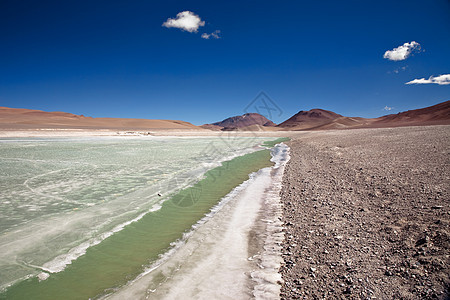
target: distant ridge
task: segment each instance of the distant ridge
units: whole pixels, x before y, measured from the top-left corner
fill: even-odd
[[[375,119],[373,125],[383,127],[386,125],[392,126],[393,125],[401,126],[418,125],[441,125],[450,124],[450,100],[443,102],[432,106],[419,109],[402,112],[396,114],[392,114],[388,115]]]
[[[264,130],[264,127],[273,127],[277,125],[265,117],[257,113],[247,113],[243,115],[231,117],[219,122],[217,122],[210,124],[206,124],[199,126],[206,129],[215,130],[225,130],[223,131],[232,130],[241,130],[247,128],[252,131],[251,127],[254,129],[260,130]]]
[[[392,114],[372,119],[357,117],[346,117],[327,110],[319,109],[313,109],[309,111],[301,111],[277,126],[282,130],[321,130],[338,129],[361,128],[373,128],[428,125],[446,125],[450,124],[450,100],[429,107]]]
[[[222,131],[285,131],[316,130],[329,130],[359,128],[375,128],[409,126],[442,125],[450,125],[450,100],[432,106],[388,115],[372,119],[357,117],[348,117],[323,109],[312,109],[308,111],[300,111],[285,121],[277,125],[260,114],[252,113],[231,117],[219,122],[197,126],[185,121],[173,120],[140,119],[120,118],[95,118],[63,112],[48,112],[36,110],[0,107],[0,130],[25,130],[48,129],[97,129],[120,130],[198,130],[205,131],[209,130]]]
[[[63,112],[48,112],[36,110],[0,107],[0,130],[22,130],[45,129],[101,129],[124,130],[146,130],[155,129],[162,130],[166,129],[175,130],[204,130],[188,122],[173,120],[130,119],[126,118],[95,118]]]

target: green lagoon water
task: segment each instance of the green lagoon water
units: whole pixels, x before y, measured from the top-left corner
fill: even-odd
[[[136,139],[7,140],[0,142],[1,198],[0,278],[3,288],[0,299],[88,299],[111,293],[160,261],[162,255],[182,242],[184,235],[227,194],[235,187],[247,179],[249,174],[272,164],[269,150],[258,150],[257,145],[262,143],[264,139],[246,138],[233,139],[233,143],[215,138],[191,139],[144,138]]]

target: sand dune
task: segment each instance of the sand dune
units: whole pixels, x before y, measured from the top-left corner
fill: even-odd
[[[150,129],[155,130],[171,129],[184,130],[205,130],[188,122],[175,120],[161,120],[139,119],[115,118],[94,118],[62,112],[48,112],[36,110],[9,108],[5,107],[0,107],[0,130],[22,130],[45,129],[102,129],[125,130],[146,130]]]

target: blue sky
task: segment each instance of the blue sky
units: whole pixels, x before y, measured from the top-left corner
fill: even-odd
[[[242,114],[259,92],[264,91],[281,110],[271,118],[278,124],[299,111],[314,108],[328,109],[347,116],[377,117],[386,114],[433,105],[450,99],[450,86],[438,76],[450,74],[450,1],[444,0],[270,1],[156,1],[143,0],[123,1],[52,1],[2,0],[0,4],[0,106],[68,112],[96,117],[120,117],[162,119],[181,119],[198,125],[218,121],[230,116]],[[176,28],[189,23],[177,22],[177,14],[190,11],[189,16],[199,18],[193,27]],[[402,60],[393,60],[383,57],[387,50],[395,51],[393,57]],[[420,84],[405,84],[416,79],[422,79]],[[209,39],[202,38],[202,34],[210,34]]]

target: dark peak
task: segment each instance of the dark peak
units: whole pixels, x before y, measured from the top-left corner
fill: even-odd
[[[245,127],[253,125],[270,126],[276,126],[276,124],[269,120],[265,117],[258,113],[246,113],[239,116],[234,116],[226,119],[222,121],[211,124],[212,125],[223,127],[223,130],[227,130]]]
[[[319,123],[325,123],[337,119],[343,116],[331,111],[315,108],[317,109],[312,109],[308,111],[301,110],[296,114],[287,120],[277,126],[282,127],[294,127],[305,124],[310,124],[315,126]]]

